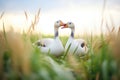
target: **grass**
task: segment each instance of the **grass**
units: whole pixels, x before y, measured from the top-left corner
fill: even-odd
[[[114,31],[109,33],[101,38],[101,36],[97,36],[97,38],[93,36],[92,36],[90,40],[88,40],[88,44],[90,49],[89,51],[89,55],[85,56],[84,58],[76,57],[72,55],[69,55],[69,53],[65,53],[59,58],[54,57],[54,56],[42,54],[39,49],[35,46],[32,46],[32,43],[40,38],[39,37],[38,35],[28,35],[25,33],[22,34],[14,32],[15,31],[7,31],[6,33],[4,26],[3,27],[4,31],[0,31],[0,63],[1,61],[0,68],[0,74],[1,74],[0,78],[3,79],[30,79],[34,80],[38,79],[43,80],[119,80],[120,78],[120,63],[119,65],[120,58],[119,60],[120,52],[119,48],[120,44],[120,35],[118,30],[117,35]],[[64,46],[67,40],[67,37],[60,37],[60,38],[64,44]],[[48,36],[43,36],[43,38],[46,37],[50,37]]]

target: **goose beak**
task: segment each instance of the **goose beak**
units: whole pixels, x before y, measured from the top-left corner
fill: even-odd
[[[62,28],[62,29],[67,28],[68,28],[68,25],[66,24],[64,24]]]
[[[64,24],[61,20],[60,25],[60,26],[64,26],[65,22]]]

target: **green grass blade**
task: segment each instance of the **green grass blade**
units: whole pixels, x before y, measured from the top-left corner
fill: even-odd
[[[74,51],[73,54],[74,55],[78,48],[79,44],[78,43],[78,47],[77,45]]]
[[[70,43],[67,49],[63,58],[64,60],[67,55],[72,43]]]

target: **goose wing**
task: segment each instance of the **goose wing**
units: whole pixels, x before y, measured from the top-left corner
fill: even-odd
[[[44,47],[49,46],[52,42],[53,44],[54,39],[50,38],[44,38],[46,39],[41,39],[35,42],[35,45]]]

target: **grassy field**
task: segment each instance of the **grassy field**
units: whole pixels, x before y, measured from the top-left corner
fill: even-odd
[[[97,36],[93,35],[90,35],[80,36],[87,41],[89,49],[89,54],[84,56],[85,57],[77,57],[69,54],[69,52],[66,56],[64,52],[61,57],[55,57],[49,54],[43,54],[37,47],[32,45],[36,40],[43,38],[50,37],[54,37],[50,35],[45,35],[35,34],[31,31],[34,30],[36,24],[38,23],[39,19],[40,10],[38,10],[38,12],[35,16],[35,18],[31,24],[28,30],[28,32],[18,33],[11,29],[11,30],[6,31],[5,28],[4,23],[2,27],[4,28],[0,31],[0,80],[120,80],[120,28],[117,30],[115,30],[115,27],[111,28],[105,27],[108,28],[108,32],[106,34],[102,34]],[[61,41],[65,47],[68,37],[60,37]],[[28,16],[26,12],[25,13],[25,14],[27,20]],[[4,13],[3,12],[0,18],[1,19]]]
[[[109,32],[103,35],[97,36],[87,36],[83,38],[86,39],[87,42],[89,47],[89,54],[83,57],[76,57],[72,55],[69,55],[69,52],[65,57],[65,53],[60,57],[57,58],[49,54],[46,55],[41,53],[39,49],[35,46],[31,46],[33,45],[31,44],[40,38],[40,36],[36,34],[32,34],[22,33],[22,34],[14,32],[13,30],[5,31],[4,26],[2,31],[0,31],[0,79],[3,80],[16,80],[20,79],[27,80],[119,80],[120,78],[120,63],[119,65],[120,59],[120,28],[118,31],[112,30]],[[65,45],[66,41],[67,41],[68,37],[60,37],[61,40],[64,45]],[[52,36],[47,36],[43,35],[42,38],[49,37],[54,37]]]

